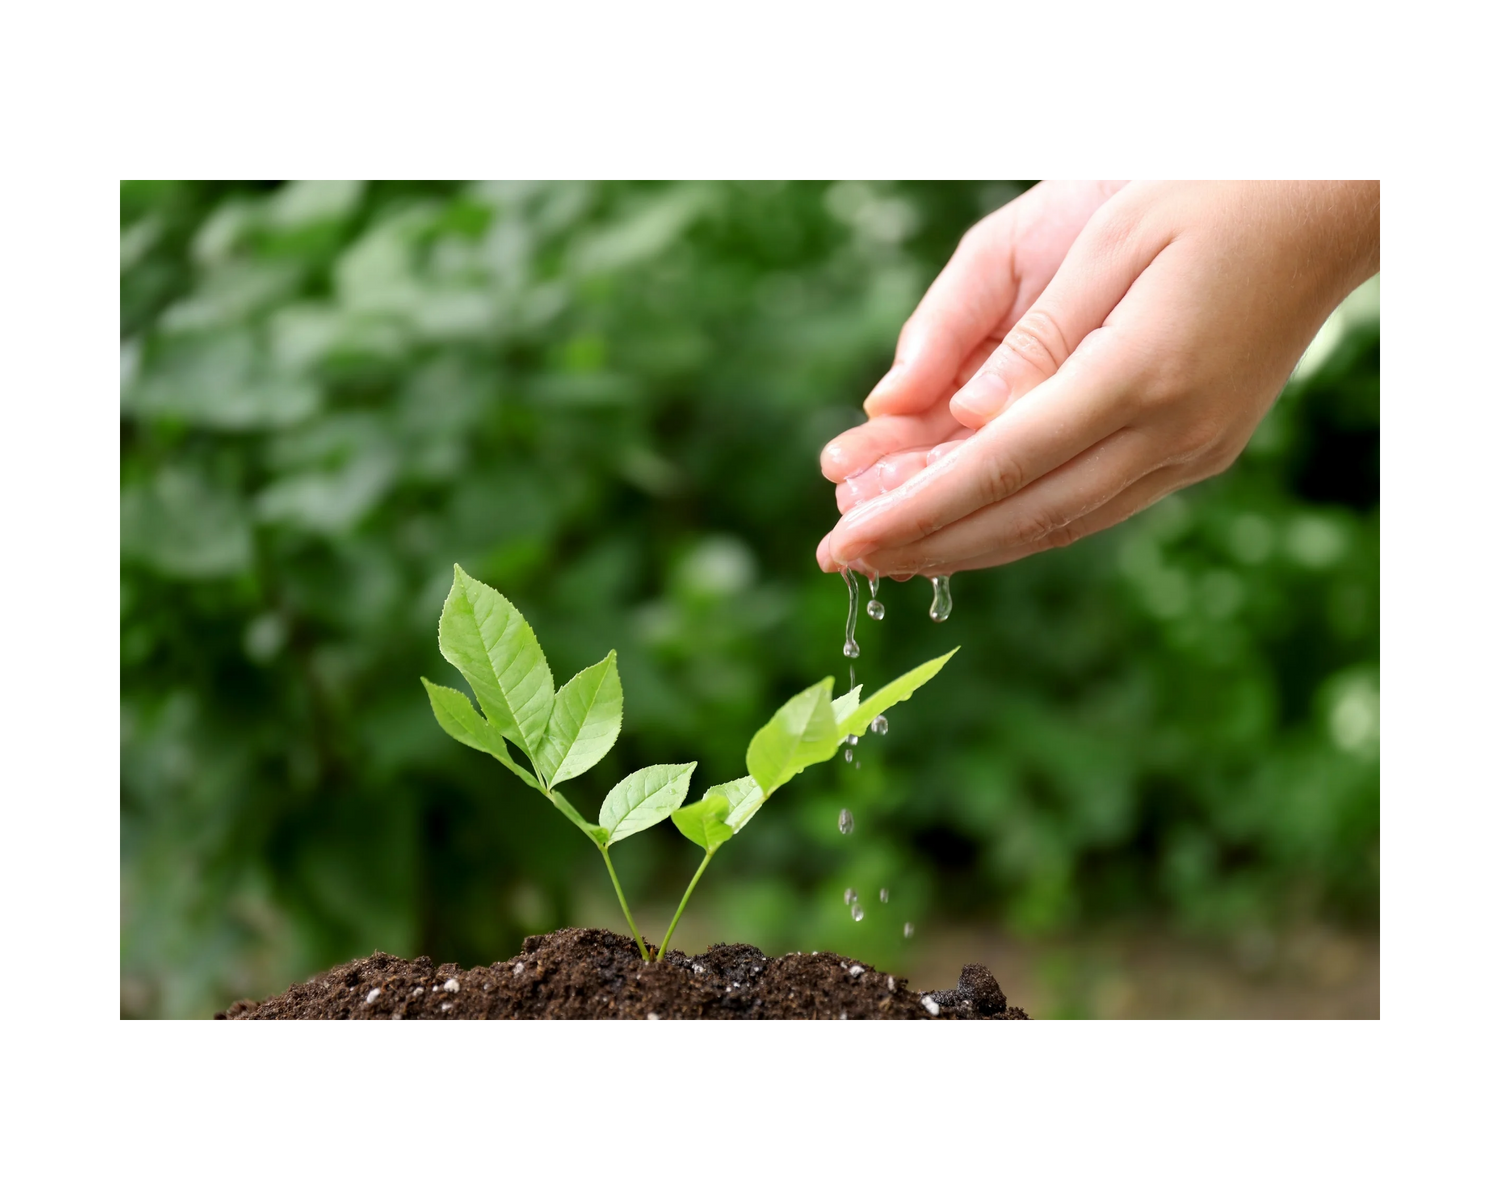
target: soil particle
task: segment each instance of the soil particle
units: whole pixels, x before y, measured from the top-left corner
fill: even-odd
[[[962,968],[957,988],[927,994],[943,1009],[956,1008],[966,1011],[971,1010],[981,1015],[986,1016],[1004,1013],[1007,1008],[1007,999],[992,974],[980,964],[968,964]]]
[[[754,946],[718,944],[693,957],[671,950],[661,962],[643,963],[631,938],[600,929],[568,929],[526,938],[520,954],[507,961],[466,970],[422,956],[410,961],[380,952],[334,968],[261,1003],[244,999],[215,1015],[217,1019],[965,1019],[1026,1019],[1025,1011],[1010,1005],[990,971],[975,963],[963,968],[957,988],[920,995],[907,989],[905,982],[851,959],[827,952],[770,959]]]

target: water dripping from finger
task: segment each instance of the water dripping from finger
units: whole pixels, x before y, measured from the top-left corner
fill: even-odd
[[[951,616],[953,604],[950,588],[950,577],[945,575],[932,576],[933,597],[929,610],[929,618],[936,623],[944,622]]]
[[[860,649],[855,638],[855,634],[859,601],[859,592],[857,580],[853,571],[846,567],[841,571],[849,592],[849,606],[846,624],[846,637],[842,652],[846,658],[854,659],[859,657]]]
[[[883,620],[885,613],[884,605],[877,598],[880,579],[879,574],[872,574],[868,577],[870,592],[870,598],[866,606],[867,614],[874,620]]]

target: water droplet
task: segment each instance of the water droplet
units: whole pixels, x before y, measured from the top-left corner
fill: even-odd
[[[852,762],[854,757],[854,750],[850,747],[846,746],[844,752],[844,758],[846,762]]]
[[[885,612],[884,604],[876,600],[872,599],[866,604],[866,611],[871,618],[878,621],[883,619]]]
[[[864,910],[857,902],[851,906],[851,914],[854,921],[858,922],[864,920]]]
[[[879,899],[881,903],[888,903],[889,899],[889,889],[885,887],[882,887],[879,892]]]
[[[939,575],[932,578],[933,598],[929,611],[929,616],[934,622],[939,623],[946,621],[951,615],[953,605],[950,589],[950,581],[948,576]]]
[[[844,656],[851,659],[859,657],[860,651],[855,636],[859,597],[859,592],[857,580],[853,572],[846,567],[842,573],[849,591],[850,600],[846,628],[846,638],[843,649]]]
[[[846,835],[851,833],[854,827],[854,819],[852,814],[849,809],[845,808],[840,811],[838,822],[838,826],[840,833]]]
[[[858,900],[857,892],[852,888],[846,888],[844,894],[844,902],[847,906]]]
[[[903,930],[903,937],[910,939],[914,934],[914,924],[909,921],[905,923]]]
[[[888,720],[884,714],[877,714],[872,720],[870,726],[870,730],[877,735],[885,735],[888,731]]]
[[[859,739],[857,735],[851,734],[846,736],[845,742],[852,746],[858,744]]]

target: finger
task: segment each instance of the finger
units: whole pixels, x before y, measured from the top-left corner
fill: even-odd
[[[1103,505],[1068,525],[1055,530],[1037,541],[1013,546],[1002,552],[992,552],[969,559],[943,564],[941,573],[951,574],[1005,565],[1046,550],[1062,548],[1085,537],[1105,530],[1128,519],[1166,496],[1192,483],[1193,477],[1174,465],[1160,468],[1149,474]]]
[[[828,538],[826,534],[817,548],[816,557],[819,565],[822,570],[829,573],[838,573],[845,569],[852,569],[868,575],[874,574],[874,570],[859,562],[848,564],[840,564],[834,561],[828,551]]]
[[[825,535],[821,540],[815,552],[816,559],[821,569],[826,572],[831,572],[836,568],[828,549],[829,536]]]
[[[957,422],[976,429],[994,419],[1008,406],[1053,376],[1093,330],[1098,329],[1163,247],[1165,235],[1140,236],[1114,201],[1099,210],[1080,234],[1047,287],[1007,333],[985,363],[955,394],[948,405]]]
[[[879,551],[890,551],[931,535],[981,509],[1000,502],[1117,432],[1134,416],[1134,370],[1125,368],[1118,330],[1106,329],[1091,335],[1091,344],[1075,354],[1058,374],[1014,404],[999,417],[895,489],[844,516],[831,532],[830,551],[836,561],[846,562]]]
[[[952,388],[965,361],[986,336],[995,332],[1013,305],[1018,285],[1013,260],[1014,212],[1003,208],[971,229],[900,331],[893,367],[872,391],[864,406],[870,416],[921,412],[937,402],[943,390]]]
[[[929,454],[934,447],[923,446],[886,455],[870,467],[836,487],[836,500],[841,512],[846,512],[895,488],[927,465]]]
[[[959,447],[966,438],[973,435],[971,430],[963,430],[952,440],[935,446],[927,453],[927,465],[934,463]]]
[[[928,573],[950,564],[992,555],[1003,555],[1074,525],[1162,466],[1154,440],[1137,430],[1123,428],[1083,454],[1010,497],[978,511],[925,538],[900,547],[866,554],[863,559],[876,569],[888,573],[900,570]]]
[[[919,446],[929,447],[953,438],[963,429],[944,405],[937,405],[925,413],[912,416],[886,416],[873,418],[837,436],[825,446],[820,456],[820,468],[826,479],[838,483],[868,468],[885,455]]]

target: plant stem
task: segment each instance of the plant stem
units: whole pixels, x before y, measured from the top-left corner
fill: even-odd
[[[651,959],[643,939],[637,929],[606,847],[600,845],[600,850],[616,892],[621,907],[631,931],[634,936],[643,959],[649,962]]]
[[[706,852],[703,860],[689,884],[665,935],[658,952],[658,958],[664,957],[674,931],[696,885],[713,856],[713,850]]]

